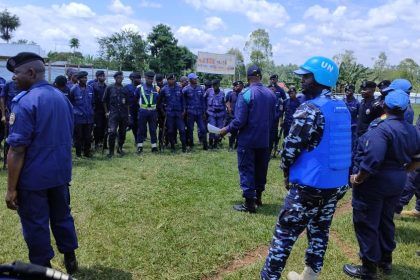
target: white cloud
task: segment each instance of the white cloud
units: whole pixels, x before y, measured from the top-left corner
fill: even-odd
[[[306,31],[306,25],[303,23],[299,24],[296,24],[289,27],[286,32],[289,34],[297,35],[302,34]]]
[[[239,13],[245,15],[252,23],[261,24],[272,27],[282,27],[290,18],[285,8],[281,4],[269,2],[265,0],[183,0],[197,9],[202,9],[202,8],[215,11],[219,11]]]
[[[135,24],[134,24],[128,23],[130,24],[126,24],[121,27],[121,30],[129,31],[138,32],[140,31],[138,26]]]
[[[211,35],[203,30],[190,26],[180,26],[175,32],[175,36],[179,41],[181,45],[185,45],[190,47],[193,48],[200,48],[204,47],[208,45],[211,45],[216,43],[216,38]]]
[[[112,4],[108,6],[108,8],[109,10],[118,14],[124,14],[129,15],[133,14],[133,10],[131,6],[127,5],[125,5],[119,0],[112,0]]]
[[[139,6],[145,8],[162,8],[162,4],[149,1],[143,0],[141,1],[140,2]]]
[[[331,11],[327,8],[322,7],[320,5],[316,5],[309,7],[305,12],[303,18],[308,19],[312,18],[318,21],[323,21],[328,22],[339,19],[343,16],[347,9],[347,7],[345,6],[338,6],[335,10],[330,12]]]
[[[62,17],[69,18],[89,18],[95,16],[95,14],[90,8],[90,7],[84,4],[72,2],[68,4],[54,5],[52,5],[52,8],[55,14]]]
[[[213,31],[221,28],[224,27],[224,23],[222,19],[219,17],[207,17],[205,20],[205,29],[211,31]]]

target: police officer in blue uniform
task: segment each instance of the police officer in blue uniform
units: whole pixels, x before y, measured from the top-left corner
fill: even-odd
[[[194,73],[190,73],[188,76],[189,84],[183,89],[184,103],[184,112],[186,116],[187,120],[187,142],[191,149],[194,145],[193,137],[194,127],[195,122],[198,128],[198,135],[199,139],[203,144],[203,150],[207,150],[207,139],[205,123],[205,107],[204,92],[203,88],[199,85],[197,83],[198,76]]]
[[[138,119],[138,115],[139,105],[137,101],[137,99],[135,95],[135,91],[138,86],[141,85],[141,74],[137,72],[132,72],[129,76],[131,83],[125,86],[129,93],[130,93],[128,101],[129,107],[129,127],[132,131],[135,142],[135,143],[139,142],[137,141]]]
[[[279,87],[274,81],[274,80],[278,80],[277,79],[277,75],[273,75],[271,78],[272,82],[268,87],[272,90],[276,97],[276,112],[274,121],[273,126],[271,130],[270,145],[270,154],[274,147],[275,152],[277,150],[279,129],[279,125],[280,121],[283,117],[284,111],[284,101],[283,97],[285,96],[284,90]],[[276,77],[275,79],[272,78]]]
[[[212,81],[212,88],[209,88],[205,93],[205,100],[207,111],[208,119],[208,123],[216,127],[221,128],[224,126],[225,114],[226,114],[225,95],[224,91],[220,89],[220,80],[216,79]],[[210,149],[217,148],[219,143],[221,140],[220,136],[210,132],[209,139],[209,145]]]
[[[117,129],[118,131],[118,141],[117,154],[124,155],[123,147],[126,137],[126,129],[128,125],[129,109],[128,100],[130,95],[127,89],[122,85],[123,77],[123,72],[119,71],[114,73],[115,83],[106,87],[105,92],[103,98],[103,104],[108,121],[108,145],[109,149],[108,158],[112,158],[114,154],[115,144],[117,136]]]
[[[276,74],[274,74],[270,76],[270,81],[275,87],[275,92],[276,96],[281,98],[283,101],[287,99],[287,96],[283,88],[278,85],[278,75]]]
[[[158,152],[157,143],[157,123],[158,113],[156,108],[157,104],[158,94],[161,89],[157,86],[153,85],[153,81],[156,74],[152,71],[145,72],[146,79],[146,83],[137,88],[135,93],[140,107],[138,114],[138,131],[137,136],[138,140],[137,145],[137,154],[141,154],[143,151],[143,144],[145,139],[145,135],[147,130],[147,124],[149,127],[149,133],[151,138],[151,142],[152,152],[154,153]]]
[[[171,151],[175,152],[176,131],[179,131],[180,138],[182,146],[182,152],[186,152],[186,145],[185,124],[183,118],[184,106],[181,86],[176,83],[176,79],[175,74],[169,74],[167,77],[167,85],[163,86],[158,96],[158,107],[162,110],[161,114],[164,118],[165,122],[165,127],[167,130]]]
[[[93,135],[94,137],[95,149],[98,149],[102,145],[103,149],[107,148],[107,145],[105,137],[107,126],[107,120],[102,100],[103,100],[104,93],[107,86],[105,82],[106,78],[105,77],[105,73],[102,69],[95,72],[96,80],[93,84],[92,82],[93,98],[94,122]]]
[[[409,97],[412,89],[412,85],[411,82],[405,79],[396,79],[391,82],[391,83],[387,88],[383,89],[383,92],[388,93],[394,90],[399,89],[403,91],[404,91]],[[404,117],[407,122],[411,124],[413,124],[414,118],[414,112],[409,99],[409,103],[407,109],[405,110]]]
[[[352,148],[355,141],[357,137],[356,136],[356,135],[358,115],[360,103],[354,96],[354,93],[355,89],[354,85],[349,84],[345,86],[345,94],[344,101],[350,113],[351,117],[351,121],[352,139]]]
[[[61,75],[60,75],[55,78],[54,83],[53,85],[58,89],[68,98],[70,93],[70,91],[66,84],[67,83],[67,79],[65,76]]]
[[[242,194],[245,199],[244,204],[234,205],[234,209],[238,211],[245,212],[256,213],[256,206],[262,206],[262,194],[265,189],[267,171],[270,158],[270,135],[275,116],[275,110],[276,98],[273,92],[261,84],[262,74],[260,68],[255,65],[251,65],[247,70],[247,77],[250,85],[243,93],[239,94],[235,109],[235,118],[230,124],[221,130],[221,137],[234,131],[238,131],[238,146],[237,150],[238,166]]]
[[[226,106],[227,110],[225,126],[229,125],[233,120],[235,115],[235,110],[236,102],[240,93],[241,93],[244,87],[244,83],[241,81],[235,81],[233,84],[233,90],[227,93],[226,98]],[[232,151],[237,148],[237,131],[232,131],[230,136],[229,137],[229,151]]]
[[[66,72],[67,78],[67,87],[68,87],[70,91],[71,89],[74,85],[78,83],[77,75],[78,71],[76,69],[72,68],[67,68]]]
[[[296,88],[293,86],[291,86],[288,93],[289,94],[289,98],[284,102],[284,110],[283,133],[285,139],[289,134],[290,129],[293,123],[293,116],[297,109],[300,105],[301,103],[297,97]]]
[[[82,154],[82,150],[85,157],[91,157],[92,155],[90,151],[91,146],[93,123],[93,92],[92,87],[86,85],[88,72],[84,71],[79,71],[76,75],[78,79],[78,84],[76,84],[70,89],[69,99],[73,106],[75,127],[75,142],[76,156],[80,158]]]
[[[379,105],[374,107],[375,102],[374,93],[376,88],[376,84],[372,81],[368,81],[364,80],[360,87],[363,100],[360,103],[358,115],[357,129],[356,130],[357,137],[359,137],[365,133],[368,129],[370,123],[382,114],[382,109]]]
[[[377,266],[386,274],[392,273],[392,253],[396,246],[395,237],[395,226],[393,222],[394,211],[404,187],[406,176],[406,167],[412,165],[414,160],[420,157],[420,134],[413,126],[404,120],[404,111],[408,108],[409,99],[406,93],[401,90],[394,90],[385,97],[384,103],[385,115],[358,140],[358,144],[354,162],[357,172],[349,178],[353,186],[353,197],[352,201],[353,211],[353,222],[360,250],[359,254],[362,260],[362,265],[344,265],[344,271],[348,276],[366,279],[377,279]]]
[[[301,233],[306,229],[308,238],[308,249],[306,250],[304,271],[300,275],[293,271],[289,272],[286,279],[293,280],[316,280],[323,266],[323,260],[327,249],[329,230],[338,200],[343,197],[348,188],[349,169],[351,160],[351,141],[350,114],[344,102],[333,97],[330,88],[335,87],[339,73],[338,66],[330,59],[324,57],[316,56],[307,60],[295,73],[302,77],[302,86],[307,100],[296,110],[290,133],[284,141],[284,146],[281,152],[281,167],[284,173],[285,185],[289,190],[275,228],[273,237],[266,261],[261,273],[261,279],[279,280],[294,243]]]
[[[54,256],[50,238],[50,227],[55,239],[58,250],[64,254],[64,262],[68,273],[72,274],[78,269],[74,250],[78,248],[76,232],[69,205],[70,201],[69,184],[71,180],[72,160],[71,150],[72,146],[73,122],[73,115],[72,106],[67,98],[45,80],[45,70],[43,58],[34,53],[20,53],[7,61],[7,69],[14,73],[13,79],[18,87],[24,91],[12,99],[12,109],[9,120],[10,128],[10,133],[7,141],[10,146],[8,161],[8,180],[7,191],[5,200],[9,209],[17,210],[22,226],[23,235],[29,250],[29,259],[31,263],[44,266],[51,267],[50,261]]]

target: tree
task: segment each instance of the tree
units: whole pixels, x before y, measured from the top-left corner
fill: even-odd
[[[357,63],[355,56],[353,51],[349,50],[345,50],[345,52],[334,56],[333,59],[339,66],[339,77],[337,83],[337,92],[343,92],[345,84],[351,84],[355,85],[365,79],[371,76],[373,72],[367,67],[366,67],[361,64]]]
[[[70,48],[73,49],[73,52],[80,47],[80,43],[78,38],[73,37],[73,38],[70,39],[69,44]]]
[[[4,10],[4,11],[0,13],[0,31],[1,35],[0,37],[8,43],[12,37],[11,33],[17,29],[20,25],[20,21],[18,17],[15,15],[11,15],[7,9]]]
[[[378,57],[375,61],[373,67],[375,76],[380,80],[386,79],[385,78],[385,72],[388,68],[387,59],[387,54],[386,56],[385,52],[381,52]]]
[[[190,52],[187,47],[181,47],[177,45],[178,41],[174,36],[169,26],[162,24],[153,27],[152,32],[148,35],[148,39],[150,54],[149,66],[156,72],[165,74],[172,73],[179,75],[183,71],[193,68],[196,60],[196,56]]]
[[[244,51],[249,53],[251,62],[257,65],[262,69],[270,63],[272,59],[272,46],[270,42],[269,35],[267,31],[263,29],[257,29],[250,34],[249,40],[245,44]]]
[[[108,61],[110,65],[115,64],[119,69],[140,71],[146,69],[147,63],[146,42],[142,38],[140,34],[131,30],[122,30],[124,31],[113,33],[112,35],[105,37],[98,38],[98,43],[100,48],[99,53],[101,59]]]
[[[227,54],[230,54],[235,56],[236,57],[235,74],[235,79],[236,79],[240,80],[241,78],[246,76],[245,66],[244,62],[244,58],[242,52],[237,48],[232,48],[228,50]]]

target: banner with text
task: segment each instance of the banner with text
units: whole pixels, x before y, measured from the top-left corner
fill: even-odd
[[[198,52],[198,56],[196,66],[197,70],[195,71],[199,72],[228,75],[234,75],[235,73],[236,58],[234,55],[226,54],[218,54],[203,52]]]

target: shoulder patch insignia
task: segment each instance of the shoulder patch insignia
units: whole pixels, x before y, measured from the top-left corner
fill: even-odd
[[[13,125],[15,121],[16,117],[15,113],[12,112],[10,115],[9,120],[9,125]]]
[[[365,115],[369,115],[371,111],[369,110],[371,109],[367,109],[365,113],[367,114]]]
[[[381,120],[385,120],[387,117],[386,113],[385,115],[384,113],[380,118]]]

